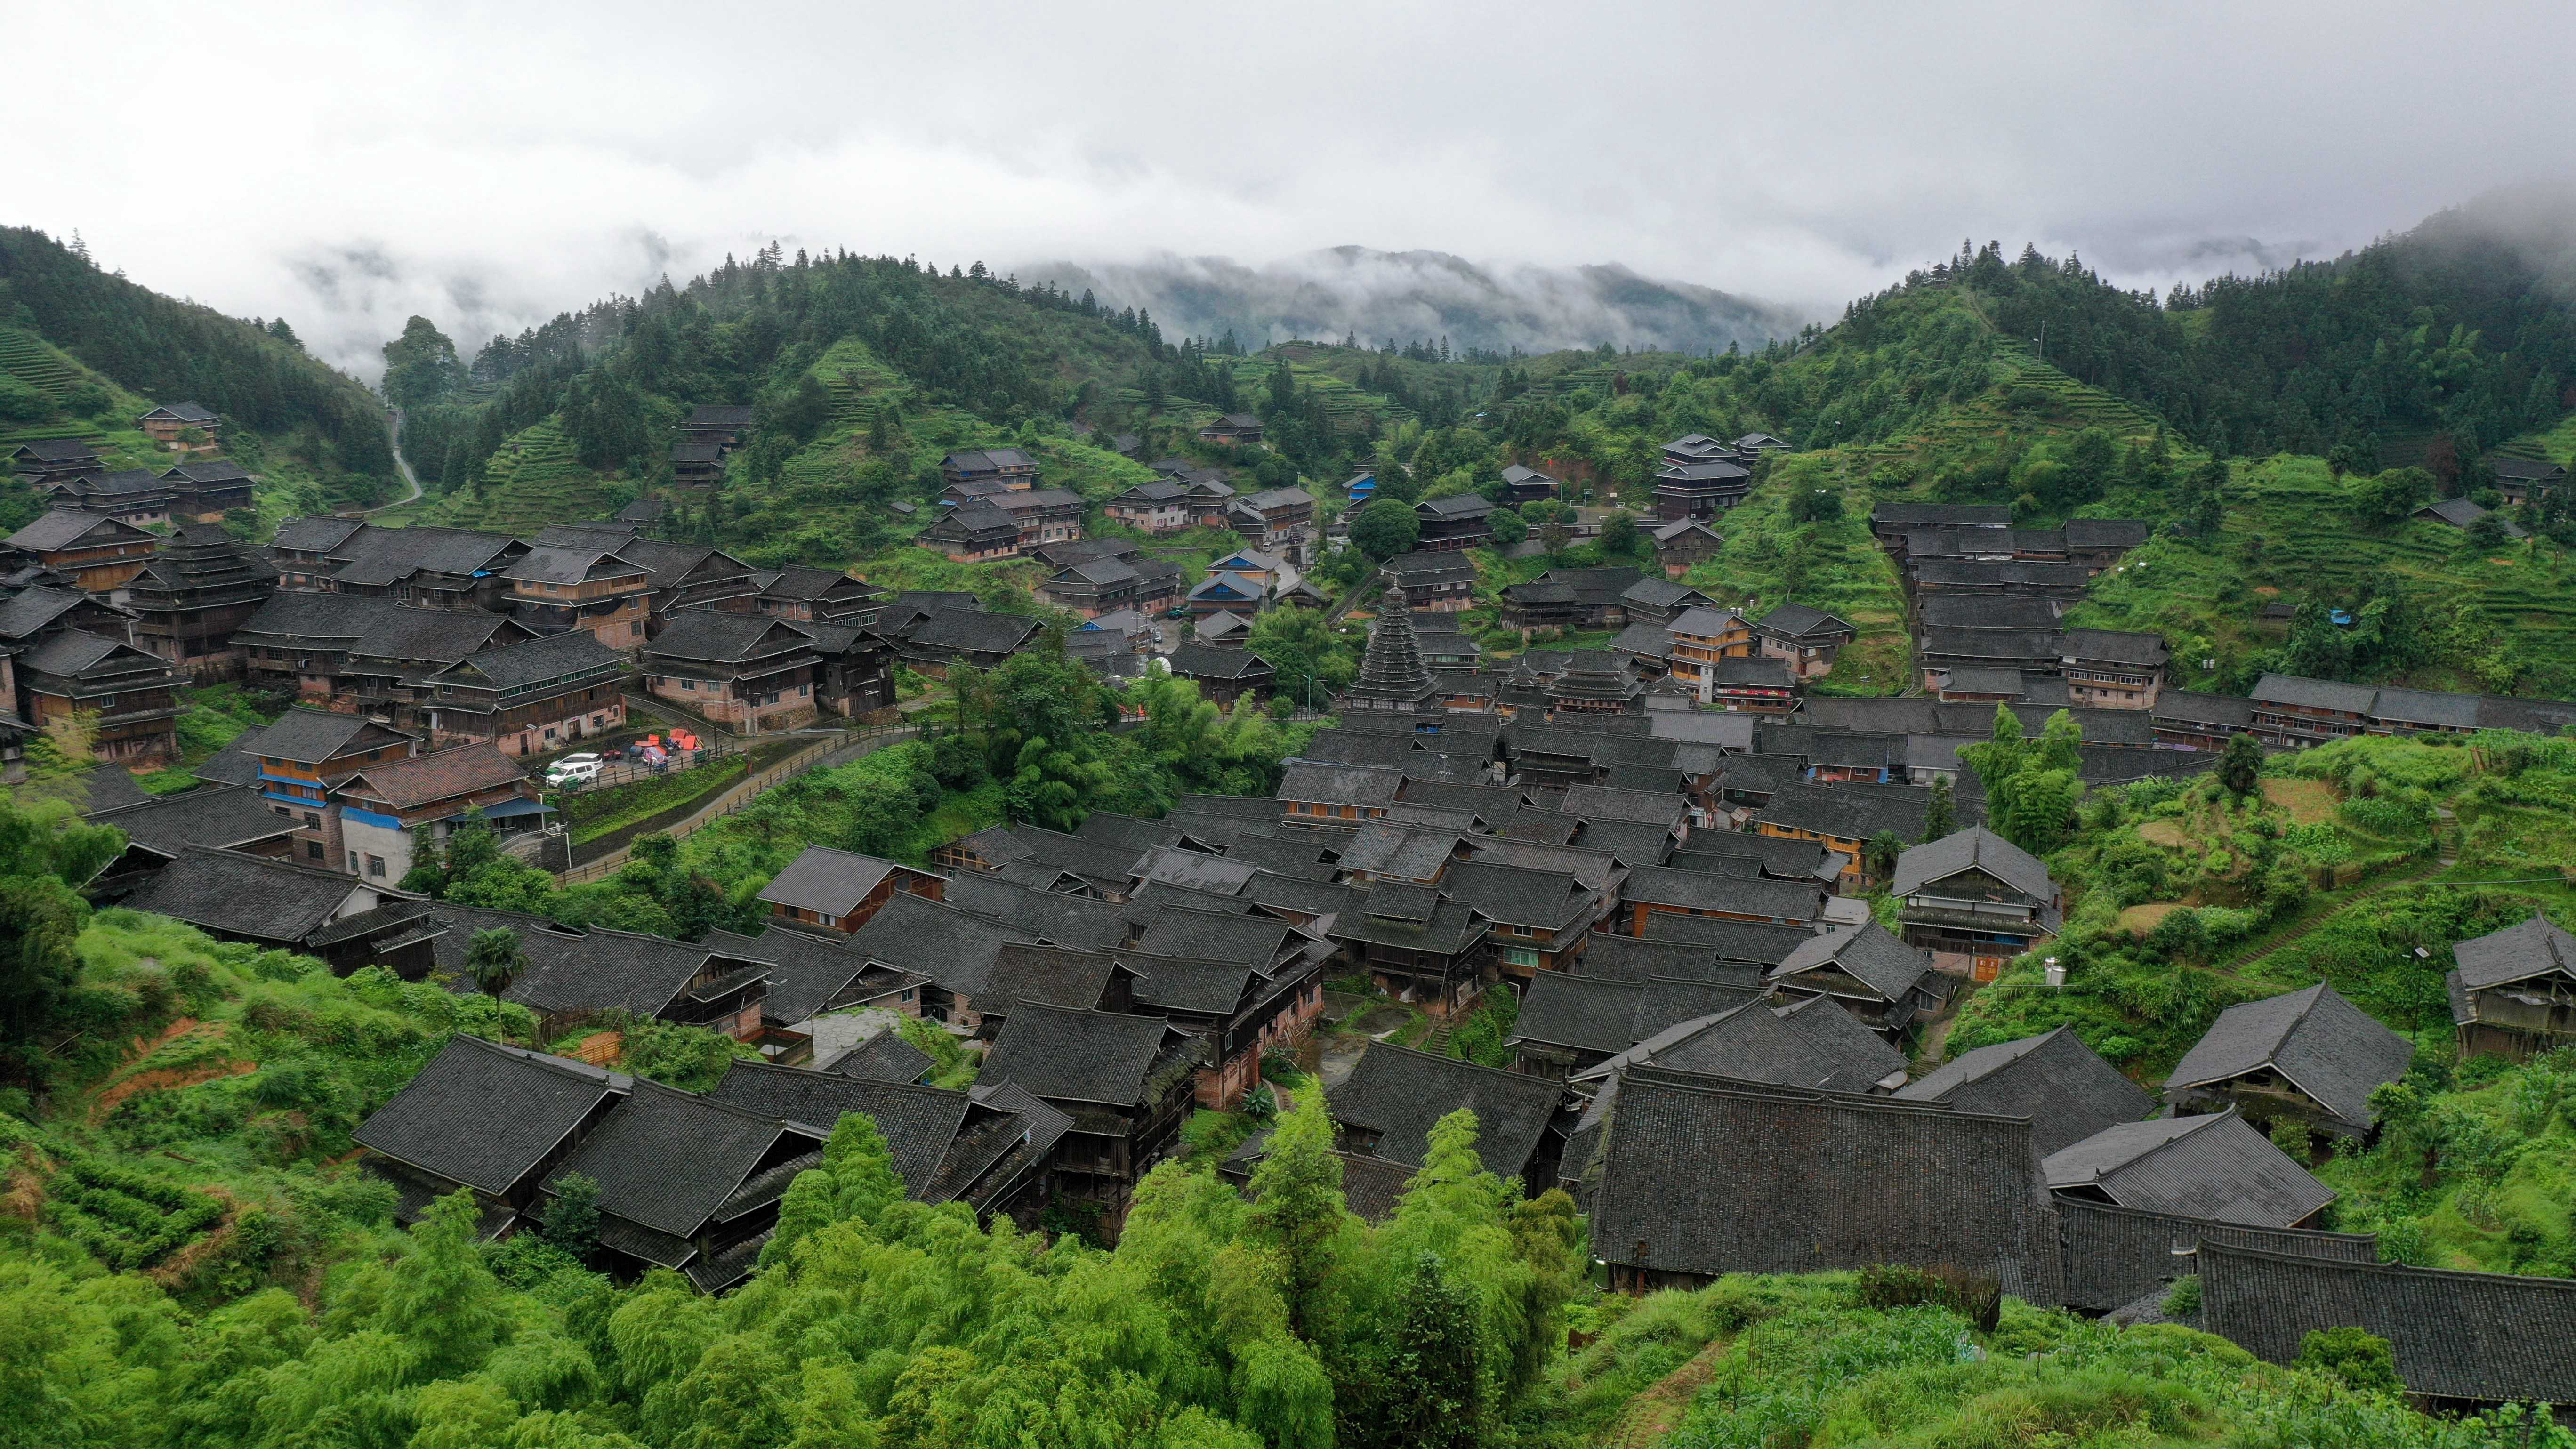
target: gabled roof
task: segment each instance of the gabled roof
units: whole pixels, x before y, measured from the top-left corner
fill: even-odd
[[[37,585],[26,588],[0,603],[0,640],[26,640],[93,601],[93,596],[76,590]]]
[[[2557,971],[2576,977],[2576,938],[2537,912],[2530,919],[2506,929],[2454,944],[2453,953],[2464,987],[2482,989]]]
[[[550,1193],[574,1173],[595,1181],[599,1211],[681,1240],[695,1236],[762,1165],[791,1129],[788,1123],[639,1078],[630,1092],[545,1180]]]
[[[209,931],[281,943],[299,943],[335,916],[361,892],[371,899],[383,891],[336,872],[190,844],[122,903],[131,909],[170,916]]]
[[[641,1016],[657,1016],[691,991],[693,982],[710,968],[711,959],[725,955],[719,948],[703,943],[692,944],[643,933],[594,928],[576,936],[539,929],[518,932],[531,960],[530,969],[502,993],[503,998],[543,1012],[620,1009]],[[760,972],[748,963],[718,980]]]
[[[526,780],[525,768],[491,744],[468,744],[430,753],[365,766],[342,787],[346,791],[389,803],[402,810]]]
[[[914,1199],[937,1201],[924,1196],[973,1107],[966,1093],[914,1085],[906,1078],[871,1078],[839,1069],[824,1071],[778,1066],[736,1059],[708,1095],[710,1100],[762,1118],[784,1119],[829,1133],[844,1114],[858,1113],[872,1120],[885,1142],[896,1174]],[[869,1047],[887,1041],[928,1066],[929,1058],[888,1030],[870,1039]]]
[[[111,517],[59,507],[49,511],[6,538],[7,545],[33,552],[55,551],[79,544],[102,545],[110,543],[150,542],[153,535]]]
[[[1832,632],[1853,633],[1853,626],[1836,615],[1803,604],[1782,603],[1754,623],[1758,630],[1794,637]]]
[[[1716,1012],[1677,1024],[1637,1044],[1634,1050],[1581,1076],[1597,1078],[1638,1065],[1704,1074],[1737,1082],[1862,1093],[1903,1074],[1904,1058],[1846,1012],[1817,998],[1777,1008],[1758,996],[1738,996]]]
[[[2035,1143],[2043,1154],[2052,1153],[2114,1125],[2141,1120],[2154,1108],[2151,1096],[2098,1056],[2066,1027],[2036,1036],[1977,1048],[1958,1057],[1894,1093],[1899,1099],[1947,1103],[1963,1110],[2031,1119]]]
[[[1929,953],[1905,943],[1874,921],[1819,935],[1795,951],[1772,972],[1773,980],[1783,983],[1806,972],[1828,967],[1838,969],[1887,1001],[1900,1002],[1932,969]]]
[[[754,898],[769,904],[809,910],[834,918],[852,911],[898,867],[892,861],[818,845],[809,845]]]
[[[1633,868],[1620,894],[1623,901],[1797,922],[1813,921],[1821,915],[1823,891],[1811,884],[1719,875],[1708,872],[1676,869],[1658,865]]]
[[[2367,715],[2377,694],[2373,687],[2266,672],[2248,694],[2258,704],[2277,704]]]
[[[1970,869],[1981,870],[2037,902],[2046,903],[2055,900],[2058,891],[2042,862],[1981,826],[1973,826],[1931,842],[1907,848],[1899,855],[1892,879],[1891,893],[1901,897]]]
[[[1008,654],[1017,650],[1043,627],[1037,618],[989,612],[979,608],[937,608],[906,635],[907,642],[921,648],[953,650],[960,652]]]
[[[2043,1167],[2051,1190],[2096,1193],[2121,1206],[2275,1227],[2298,1224],[2336,1195],[2231,1110],[2221,1114],[2162,1118],[2114,1125],[2047,1156]]]
[[[574,1060],[513,1048],[461,1033],[453,1037],[392,1099],[365,1120],[354,1133],[356,1142],[380,1154],[495,1196],[507,1193],[541,1165],[605,1102],[632,1089],[631,1079]]]
[[[2325,982],[2304,990],[2227,1008],[2168,1077],[2167,1090],[2217,1087],[2234,1078],[2269,1066],[2353,1130],[2365,1130],[2376,1120],[2368,1101],[2371,1091],[2402,1076],[2413,1059],[2413,1044],[2362,1011]]]
[[[84,817],[93,824],[113,825],[127,834],[130,844],[167,858],[176,858],[186,846],[228,849],[289,834],[298,828],[294,821],[271,812],[254,791],[220,786],[206,786],[176,794],[112,803],[100,802]],[[123,782],[132,791],[131,778],[120,768],[106,765],[90,773]]]
[[[916,1083],[935,1067],[935,1058],[904,1039],[898,1031],[886,1028],[825,1065],[821,1070],[870,1082]]]
[[[289,709],[279,720],[261,729],[258,739],[258,754],[302,764],[318,765],[341,754],[399,742],[413,737],[375,722],[365,716],[303,707]]]
[[[1286,763],[1281,784],[1274,793],[1279,800],[1357,806],[1384,806],[1394,804],[1404,779],[1398,770],[1377,767],[1333,764],[1294,758]]]
[[[709,931],[700,943],[713,952],[732,958],[766,964],[770,991],[763,1012],[771,1020],[792,1025],[821,1013],[837,995],[870,969],[870,958],[843,938],[828,939],[772,925],[757,935],[744,935],[722,930]]]
[[[475,653],[431,676],[433,681],[472,685],[479,683],[502,689],[533,684],[623,665],[621,654],[600,642],[591,631],[577,628],[558,634],[523,640]]]
[[[1133,1107],[1145,1104],[1150,1076],[1166,1053],[1187,1037],[1160,1018],[1061,1008],[1024,1001],[1013,1005],[980,1073],[982,1081],[1014,1084],[1042,1099],[1108,1107]]]
[[[614,548],[604,541],[597,545],[535,547],[502,572],[504,578],[534,582],[577,583],[590,579],[631,575],[641,577],[649,572],[643,566],[619,557]]]
[[[2007,1292],[2048,1302],[2056,1251],[2040,1199],[2036,1160],[2026,1123],[1876,1098],[1733,1083],[1642,1066],[1625,1072],[1598,1149],[1599,1184],[1589,1197],[1595,1255],[1646,1269],[1711,1276],[1731,1272],[1813,1272],[1888,1263],[1951,1267],[1998,1276]]]
[[[1541,970],[1530,980],[1512,1040],[1563,1046],[1613,1056],[1685,1022],[1700,1021],[1761,999],[1760,987],[1686,978],[1627,979]]]
[[[1377,1042],[1368,1048],[1340,1087],[1327,1089],[1328,1110],[1335,1122],[1377,1133],[1370,1156],[1420,1166],[1427,1154],[1431,1130],[1443,1116],[1462,1109],[1474,1112],[1478,1121],[1477,1152],[1486,1169],[1508,1178],[1525,1173],[1557,1115],[1564,1089],[1551,1081]]]
[[[1768,963],[1743,959],[1747,956],[1783,956],[1809,933],[1802,929],[1697,918],[1669,918],[1701,926],[1730,925],[1768,939],[1769,945],[1751,943],[1723,944],[1707,941],[1595,933],[1568,969],[1575,975],[1637,981],[1657,978],[1713,981],[1755,991],[1764,990],[1763,975]]]
[[[774,656],[785,656],[813,648],[812,639],[769,615],[730,612],[702,607],[674,611],[660,634],[643,648],[646,659],[676,659],[707,663],[743,663]]]
[[[1490,515],[1494,509],[1492,502],[1479,494],[1467,493],[1435,499],[1425,499],[1415,505],[1415,511],[1427,519],[1464,521],[1482,519]]]

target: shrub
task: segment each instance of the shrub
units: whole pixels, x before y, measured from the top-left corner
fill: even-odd
[[[2201,1307],[2201,1280],[2197,1274],[2180,1277],[2174,1282],[2160,1305],[2160,1311],[2169,1318],[2187,1321],[2196,1319]]]
[[[2389,1342],[2360,1328],[2347,1326],[2309,1332],[2304,1338],[2293,1366],[2326,1373],[2358,1392],[2400,1395],[2405,1391],[2394,1367],[2393,1351]]]

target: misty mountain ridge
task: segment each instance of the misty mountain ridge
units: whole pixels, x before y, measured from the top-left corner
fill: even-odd
[[[1247,350],[1294,339],[1335,340],[1354,334],[1369,344],[1447,338],[1453,350],[1536,353],[1609,344],[1615,348],[1712,353],[1734,345],[1749,349],[1795,333],[1809,318],[1791,309],[1697,285],[1646,278],[1617,263],[1566,268],[1519,265],[1486,268],[1449,253],[1342,246],[1253,267],[1226,258],[1161,255],[1130,263],[1049,262],[1021,269],[1029,281],[1094,292],[1105,307],[1147,309],[1169,336],[1221,336],[1230,330]]]

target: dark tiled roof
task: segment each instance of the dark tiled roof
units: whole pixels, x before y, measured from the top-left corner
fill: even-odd
[[[1937,840],[1908,848],[1900,854],[1892,879],[1892,893],[1901,897],[1968,869],[1979,869],[2037,901],[2045,903],[2056,898],[2056,888],[2044,865],[2031,855],[1982,827],[1970,827]]]
[[[53,509],[9,536],[5,542],[11,546],[31,551],[49,551],[63,549],[96,533],[106,539],[122,541],[144,541],[152,537],[143,531],[103,515],[68,509]]]
[[[1831,966],[1890,1001],[1899,1003],[1932,969],[1929,953],[1908,945],[1873,921],[1817,936],[1790,955],[1773,973],[1773,980],[1784,983],[1805,972]]]
[[[2166,1118],[2118,1124],[2047,1156],[2044,1169],[2049,1187],[2087,1197],[2098,1195],[2123,1206],[2272,1227],[2298,1224],[2336,1195],[2232,1111],[2214,1115]]]
[[[1694,1075],[1637,1067],[1626,1072],[1599,1149],[1600,1179],[1590,1201],[1593,1250],[1598,1257],[1655,1270],[1711,1275],[1733,1272],[1812,1272],[1889,1263],[1944,1265],[1998,1276],[2009,1293],[2048,1302],[2056,1268],[2027,1127],[2021,1122],[1846,1095],[1738,1086]]]
[[[1839,838],[1866,841],[1887,830],[1902,839],[1918,839],[1925,833],[1923,825],[1930,794],[1928,786],[1801,782],[1781,784],[1755,815],[1755,821]]]
[[[829,1132],[846,1113],[864,1114],[876,1125],[908,1194],[920,1200],[968,1114],[970,1103],[965,1093],[912,1085],[909,1076],[873,1076],[849,1071],[847,1055],[829,1072],[735,1060],[708,1099],[759,1117],[788,1120]],[[890,1042],[928,1067],[929,1059],[889,1030],[869,1042]],[[882,1059],[899,1071],[902,1059],[889,1052]]]
[[[1796,922],[1815,921],[1821,913],[1823,892],[1812,884],[1727,876],[1657,866],[1641,866],[1631,871],[1620,895],[1624,901],[1694,910],[1724,912]]]
[[[640,1079],[626,1100],[618,1104],[547,1179],[549,1192],[568,1175],[580,1173],[598,1183],[598,1209],[656,1232],[682,1238],[694,1236],[760,1167],[787,1128],[780,1120]]]
[[[1486,1168],[1508,1178],[1525,1173],[1557,1114],[1564,1090],[1554,1082],[1380,1043],[1368,1047],[1341,1086],[1326,1092],[1333,1120],[1379,1134],[1370,1152],[1381,1159],[1417,1166],[1425,1159],[1430,1131],[1442,1117],[1460,1109],[1474,1112],[1478,1123],[1477,1151]]]
[[[2240,1075],[2269,1066],[2355,1131],[2365,1130],[2376,1120],[2367,1100],[2374,1088],[2402,1076],[2413,1058],[2412,1044],[2363,1012],[2325,982],[2305,990],[2228,1007],[2167,1078],[2167,1090],[2218,1086]]]
[[[1677,1025],[1760,1000],[1759,987],[1698,979],[1647,978],[1631,980],[1542,970],[1530,981],[1513,1039],[1575,1048],[1582,1051],[1618,1054]]]
[[[1823,632],[1854,632],[1852,626],[1837,616],[1810,606],[1784,602],[1756,621],[1754,626],[1762,631],[1789,636],[1803,636]]]
[[[2270,703],[2367,715],[2374,703],[2376,691],[2370,686],[2311,679],[2267,672],[2248,694],[2258,704]]]
[[[1023,616],[994,613],[979,609],[938,609],[907,635],[908,641],[923,648],[1006,655],[1022,647],[1042,626],[1039,620]]]
[[[1971,1050],[1896,1092],[1900,1099],[1943,1102],[1963,1110],[2031,1119],[2035,1143],[2043,1154],[2052,1153],[2116,1124],[2142,1120],[2154,1107],[2150,1095],[2103,1060],[2065,1027],[2044,1034]]]
[[[710,931],[701,942],[708,950],[739,959],[767,963],[770,986],[763,1013],[772,1020],[792,1025],[817,1015],[868,968],[868,957],[843,940],[825,938],[773,926],[753,937],[721,930]]]
[[[353,1135],[362,1146],[438,1175],[497,1195],[507,1192],[549,1157],[606,1099],[629,1089],[629,1080],[580,1062],[499,1045],[468,1035],[457,1035]]]
[[[211,785],[172,795],[139,799],[91,811],[90,823],[112,825],[125,832],[132,842],[164,856],[176,857],[185,846],[196,845],[219,849],[286,834],[297,828],[294,822],[269,810],[254,791]],[[110,766],[91,772],[95,776],[109,772],[133,788],[124,770]]]
[[[1279,800],[1357,806],[1385,806],[1394,803],[1404,778],[1398,771],[1379,767],[1351,766],[1298,759],[1289,761],[1274,797]]]
[[[2576,938],[2538,913],[2528,920],[2495,933],[2454,944],[2453,953],[2462,985],[2474,989],[2490,987],[2556,971],[2576,975]]]
[[[524,640],[479,652],[442,672],[443,679],[462,680],[469,673],[501,689],[536,684],[602,668],[622,665],[621,656],[586,629],[571,629],[565,633]]]
[[[2202,1283],[2202,1326],[2275,1364],[2294,1362],[2308,1333],[2340,1327],[2359,1327],[2390,1342],[2399,1378],[2415,1393],[2450,1399],[2570,1403],[2576,1392],[2576,1281],[2332,1261],[2204,1241],[2195,1259]]]
[[[1762,989],[1763,967],[1749,962],[1729,959],[1718,947],[1700,943],[1594,933],[1569,969],[1576,975],[1641,982],[1650,978],[1708,980],[1752,990]],[[1804,930],[1753,925],[1750,930],[1805,937]]]
[[[1032,939],[1028,933],[969,912],[953,903],[944,905],[906,892],[897,892],[851,937],[848,949],[863,960],[876,960],[892,968],[945,983],[963,978],[978,982],[1005,941]],[[952,897],[974,877],[968,872],[951,882]]]
[[[330,709],[291,709],[260,731],[260,754],[277,761],[295,761],[303,766],[316,766],[355,745],[376,745],[402,740],[402,732],[389,729],[362,714],[341,714]],[[360,740],[370,730],[384,736],[384,740]]]
[[[1591,785],[1577,785],[1568,789],[1559,809],[1590,821],[1619,821],[1654,824],[1668,829],[1680,823],[1689,814],[1690,804],[1684,796]]]
[[[692,607],[674,612],[660,633],[644,648],[645,657],[721,663],[741,663],[760,658],[789,655],[812,647],[810,639],[771,616]]]
[[[1042,1099],[1115,1107],[1140,1106],[1146,1099],[1149,1075],[1179,1034],[1162,1019],[1021,1003],[1012,1008],[985,1062],[981,1081],[1014,1084]]]
[[[1829,1002],[1818,1013],[1811,1002],[1779,1009],[1756,997],[1734,1001],[1718,1011],[1677,1025],[1640,1044],[1620,1070],[1641,1062],[1660,1068],[1702,1074],[1735,1082],[1862,1093],[1903,1070],[1903,1057]]]
[[[21,640],[34,636],[46,627],[90,601],[91,596],[74,590],[53,588],[39,585],[24,589],[0,604],[0,639]]]
[[[2198,1244],[2212,1242],[2333,1262],[2372,1263],[2378,1259],[2373,1235],[2268,1228],[2145,1211],[2061,1196],[2054,1204],[2064,1245],[2062,1272],[2067,1305],[2089,1312],[2105,1312],[2152,1293],[2162,1297],[2173,1279],[2195,1270],[2194,1256],[2181,1256]]]
[[[335,872],[190,845],[121,903],[132,909],[169,916],[210,931],[284,943],[299,942],[328,921],[362,886],[356,879]]]
[[[836,917],[849,913],[897,868],[892,861],[818,845],[808,845],[791,863],[754,897],[767,903],[805,909]]]
[[[1914,504],[1897,502],[1880,502],[1872,509],[1871,520],[1874,526],[1961,526],[2003,528],[2010,527],[2011,509],[2003,505]]]
[[[2063,658],[2080,661],[2101,661],[2142,668],[2163,666],[2169,653],[2164,636],[2153,633],[2083,629],[2070,629],[2065,632],[2061,646]]]

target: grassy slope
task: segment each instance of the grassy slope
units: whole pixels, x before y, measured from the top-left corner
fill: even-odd
[[[2516,671],[2512,692],[2553,698],[2576,692],[2576,555],[2543,539],[2522,540],[2494,550],[2467,550],[2462,532],[2428,520],[2410,520],[2390,530],[2354,522],[2343,489],[2318,459],[2285,456],[2237,464],[2231,486],[2226,531],[2215,540],[2159,538],[2100,581],[2071,622],[2094,627],[2158,630],[2176,643],[2175,656],[2190,665],[2178,677],[2193,687],[2246,684],[2250,656],[2278,644],[2279,626],[2266,631],[2256,620],[2261,605],[2272,600],[2349,602],[2377,570],[2388,569],[2436,599],[2464,601],[2487,627]],[[2501,683],[2464,668],[2446,667],[2387,682],[2475,691]],[[2218,660],[2215,670],[2200,669],[2204,657]]]
[[[1575,1355],[1565,1380],[1565,1399],[1543,1443],[1632,1449],[1757,1449],[1766,1445],[2153,1445],[2323,1442],[2430,1443],[2440,1429],[2392,1400],[2364,1400],[2324,1377],[2263,1364],[2222,1340],[2169,1324],[2128,1330],[2006,1301],[1995,1332],[1981,1334],[1953,1313],[1930,1307],[1861,1308],[1851,1274],[1802,1278],[1730,1278],[1702,1291],[1599,1301],[1606,1324],[1598,1340]]]
[[[69,392],[85,383],[103,389],[111,401],[107,408],[90,416],[64,416],[41,422],[0,426],[0,453],[31,440],[74,438],[91,445],[109,470],[146,469],[164,473],[179,460],[138,428],[135,420],[158,404],[156,400],[134,392],[59,348],[28,327],[0,324],[0,372],[16,377],[61,402]],[[228,426],[221,435],[226,448],[208,457],[238,461],[259,476],[254,502],[267,526],[310,505],[316,509],[327,499],[318,474],[305,459],[247,429]]]

